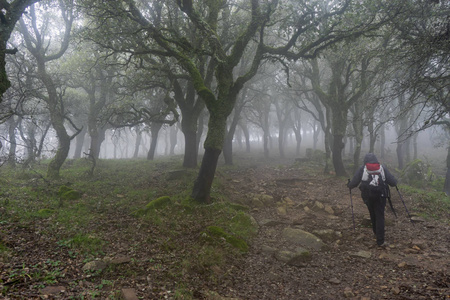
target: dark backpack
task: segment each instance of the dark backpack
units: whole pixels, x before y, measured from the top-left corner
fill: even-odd
[[[359,188],[360,188],[363,197],[386,197],[386,185],[383,179],[384,175],[384,171],[382,167],[379,163],[366,163],[364,168],[363,177]]]

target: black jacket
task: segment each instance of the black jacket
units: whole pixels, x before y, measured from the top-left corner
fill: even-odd
[[[365,156],[363,165],[357,170],[352,179],[347,185],[347,187],[351,189],[357,187],[360,183],[363,175],[365,163],[379,163],[377,158],[373,153],[369,153]],[[383,167],[385,175],[385,182],[392,187],[397,185],[397,179],[391,174],[387,168],[383,165]]]

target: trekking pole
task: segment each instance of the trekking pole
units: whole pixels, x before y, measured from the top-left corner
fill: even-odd
[[[410,220],[410,221],[413,225],[414,227],[414,223],[409,212],[403,199],[402,195],[399,190],[397,186],[395,186],[396,189],[402,202],[404,206],[408,216]]]
[[[353,227],[354,232],[355,230],[355,226],[354,213],[353,208],[352,195],[351,188],[349,188],[350,195],[351,205],[352,217]],[[350,183],[350,179],[348,179],[348,183]]]
[[[386,185],[386,192],[389,205],[395,217],[396,219],[397,217],[397,215],[392,203],[391,198],[390,190],[389,186]]]

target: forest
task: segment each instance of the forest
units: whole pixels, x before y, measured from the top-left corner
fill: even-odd
[[[229,299],[445,299],[450,296],[449,278],[445,266],[449,266],[450,152],[450,2],[437,0],[135,0],[106,1],[86,0],[1,0],[0,17],[0,294],[7,299]],[[372,258],[359,255],[367,248],[366,210],[356,190],[349,191],[344,184],[361,165],[365,153],[373,153],[398,177],[400,190],[391,190],[398,215],[388,229],[394,242],[387,255],[371,252]],[[298,259],[289,240],[289,230],[301,230],[318,235],[325,245],[319,251],[310,244]],[[401,269],[396,277],[378,265]],[[351,274],[366,278],[358,283]],[[419,263],[429,257],[429,266]],[[290,278],[303,282],[298,287]],[[379,277],[368,275],[379,270]]]

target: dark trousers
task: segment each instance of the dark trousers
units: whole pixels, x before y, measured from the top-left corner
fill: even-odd
[[[385,235],[385,217],[384,215],[386,203],[386,198],[376,197],[369,197],[363,200],[368,208],[370,215],[372,226],[373,231],[376,237],[377,243],[378,245],[382,245],[384,243]]]

